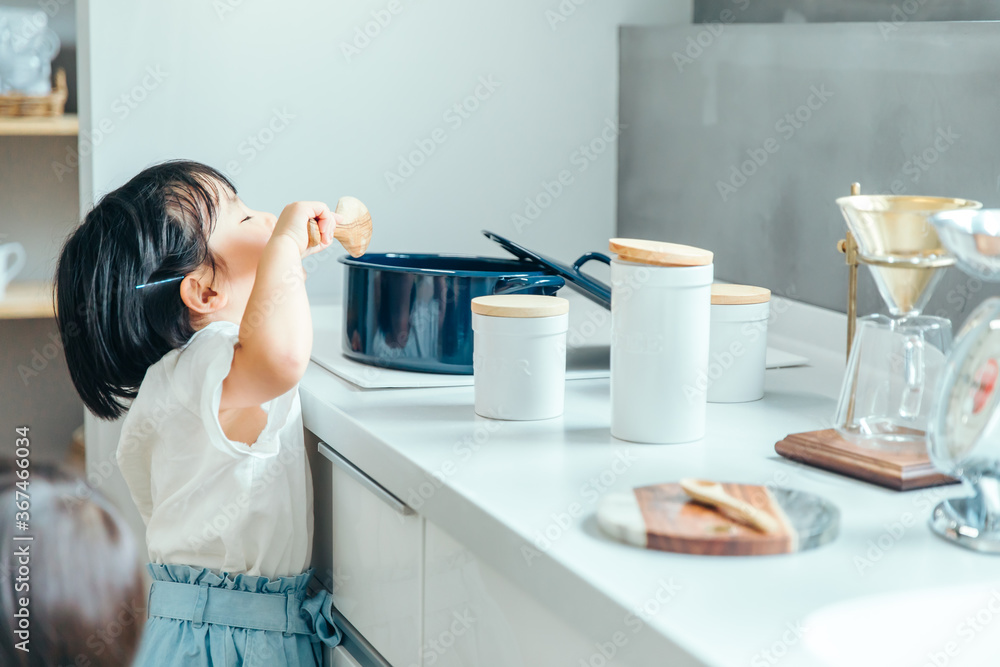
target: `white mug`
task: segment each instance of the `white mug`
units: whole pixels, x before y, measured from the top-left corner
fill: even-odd
[[[14,242],[0,245],[0,300],[4,300],[6,287],[23,268],[26,260],[26,253],[24,247],[20,243]],[[12,256],[13,262],[8,261]]]

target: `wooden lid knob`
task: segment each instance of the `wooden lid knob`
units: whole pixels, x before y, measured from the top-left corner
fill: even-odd
[[[609,240],[609,249],[625,261],[661,266],[698,266],[711,264],[714,256],[711,251],[691,246],[650,240],[619,238],[614,238]]]
[[[770,300],[771,293],[769,289],[754,286],[730,284],[712,284],[711,289],[711,304],[716,305],[735,305],[765,303]]]
[[[471,307],[473,313],[481,315],[499,317],[526,318],[550,317],[568,313],[569,303],[567,299],[553,296],[513,294],[509,295],[493,295],[477,297],[472,300]]]

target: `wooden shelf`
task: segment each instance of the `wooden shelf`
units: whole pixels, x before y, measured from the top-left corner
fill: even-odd
[[[5,298],[0,301],[0,320],[9,319],[29,319],[50,318],[54,317],[53,296],[53,287],[51,283],[45,282],[29,282],[14,282],[7,285]]]
[[[61,116],[47,117],[0,117],[0,135],[13,136],[77,136],[79,131],[79,122],[76,114],[65,114]]]

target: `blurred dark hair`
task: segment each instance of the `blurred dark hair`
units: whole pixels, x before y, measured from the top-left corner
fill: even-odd
[[[39,667],[86,664],[92,667],[119,667],[131,664],[139,644],[145,619],[144,585],[135,538],[115,508],[82,480],[53,465],[33,461],[27,487],[30,498],[29,531],[15,530],[15,503],[19,469],[8,459],[0,459],[0,537],[6,546],[0,551],[0,664],[11,667]],[[19,598],[28,597],[29,653],[15,647],[23,638],[17,637]],[[23,545],[29,546],[28,578],[18,571],[21,565],[16,550]],[[33,541],[13,541],[14,536],[33,535]]]
[[[221,195],[236,195],[235,187],[223,174],[205,164],[189,161],[171,161],[149,167],[116,190],[104,196],[67,240],[60,254],[56,274],[57,321],[72,381],[86,406],[99,418],[115,419],[127,410],[123,399],[134,398],[148,368],[168,352],[185,344],[195,332],[190,312],[181,299],[178,280],[136,289],[138,285],[185,275],[206,264],[214,271],[226,265],[210,252],[208,241],[216,220]]]

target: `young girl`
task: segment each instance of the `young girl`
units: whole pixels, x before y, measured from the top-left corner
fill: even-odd
[[[279,217],[247,208],[226,176],[200,163],[175,161],[150,167],[101,200],[64,245],[57,268],[58,322],[72,379],[86,406],[99,418],[114,419],[127,412],[117,452],[118,464],[146,525],[152,584],[145,632],[136,665],[272,666],[321,664],[321,642],[334,647],[341,638],[330,613],[332,602],[326,591],[307,597],[312,539],[312,492],[297,387],[310,358],[312,328],[301,259],[330,245],[339,217],[320,202],[294,202]],[[322,243],[309,248],[308,221],[317,220]]]

